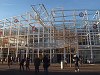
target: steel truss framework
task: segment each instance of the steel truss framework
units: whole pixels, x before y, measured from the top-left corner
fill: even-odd
[[[0,57],[5,59],[6,58],[10,55],[14,57],[18,57],[22,58],[27,57],[29,56],[32,60],[33,61],[35,55],[38,55],[41,59],[43,55],[46,54],[50,57],[50,62],[59,62],[62,60],[67,60],[71,65],[73,56],[75,54],[84,58],[84,62],[85,60],[89,60],[92,62],[99,62],[100,60],[100,18],[100,11],[98,10],[66,10],[63,8],[58,8],[52,9],[51,13],[48,14],[47,10],[46,9],[43,4],[41,4],[36,6],[34,5],[30,6],[32,7],[32,11],[31,11],[19,16],[16,16],[9,18],[1,20],[0,21]]]

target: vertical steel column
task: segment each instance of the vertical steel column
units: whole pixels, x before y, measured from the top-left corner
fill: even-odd
[[[45,46],[44,41],[44,33],[45,35],[44,30],[44,26],[43,29],[43,52],[42,50],[43,54],[44,57],[44,51],[45,47],[44,44]]]
[[[31,50],[33,50],[32,54],[33,58],[32,58],[34,62],[34,60],[35,52],[34,54],[35,46],[35,40],[34,42],[35,38],[34,40],[35,36],[34,38],[35,32],[33,30],[33,49]]]
[[[2,40],[2,44],[1,49],[2,57],[3,59],[3,49],[2,51],[3,47],[3,43],[4,31],[5,27],[4,26],[5,26],[5,22],[3,21],[3,29]]]
[[[52,48],[51,36],[51,25],[50,28],[50,43],[49,41],[50,47],[50,64],[52,60],[52,50],[51,52]]]
[[[39,24],[38,31],[38,56],[39,58],[39,54],[40,46],[40,39],[39,41],[40,37],[40,26]]]
[[[78,56],[79,56],[78,43],[78,37],[77,32],[76,19],[76,10],[74,10],[73,15],[74,23],[75,35],[75,43],[76,47],[75,45],[75,51]]]
[[[29,26],[28,26],[27,33],[27,42],[26,55],[26,59],[28,56],[29,44],[29,38],[30,34],[29,30]],[[27,16],[27,21],[28,23],[28,19],[31,17],[28,16],[30,16],[28,12],[27,11],[25,16]],[[29,25],[29,23],[27,24]]]
[[[66,29],[65,28],[65,20],[64,15],[65,17],[64,13],[64,9],[62,9],[62,14],[63,18],[62,23],[63,21],[63,37],[64,45],[63,43],[64,51],[64,63],[66,60],[66,55],[65,42],[66,42],[65,37],[66,36],[65,33]]]
[[[17,36],[16,40],[17,38],[16,43],[16,59],[18,56],[18,52],[19,48],[18,44],[19,40],[19,34],[21,21],[20,22],[21,16],[19,16],[19,22],[17,24],[18,28],[17,26],[18,30],[17,28],[17,34],[16,38]]]
[[[70,26],[69,29],[69,37],[68,38],[69,44],[70,56],[70,68],[72,64],[72,60],[71,62],[72,59],[71,54],[72,54],[71,51],[71,39],[70,35],[71,37],[70,30]]]
[[[8,38],[7,36],[8,40],[8,50],[7,57],[7,61],[8,63],[8,58],[10,51],[10,34]],[[9,32],[11,28],[10,29],[11,25],[11,22],[10,25],[10,26],[8,30]],[[9,33],[8,32],[8,34],[9,34]]]
[[[90,28],[89,29],[90,25],[88,15],[87,10],[85,10],[85,12],[87,16],[87,22],[88,20],[87,25],[88,25],[87,29],[88,29],[89,41],[88,41],[90,46],[91,54],[91,63],[93,59],[93,52],[92,48],[91,39]]]

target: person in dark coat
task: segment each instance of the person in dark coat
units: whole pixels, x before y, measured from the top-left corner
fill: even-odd
[[[20,60],[20,70],[23,70],[24,72],[24,65],[25,59],[21,59],[23,60]]]
[[[30,70],[29,66],[30,64],[30,60],[27,56],[25,67],[26,65],[26,70]]]
[[[8,66],[10,69],[11,62],[11,58],[8,54]]]
[[[79,57],[76,55],[74,55],[74,60],[73,58],[75,65],[75,72],[79,72]]]
[[[45,55],[43,59],[43,65],[44,71],[46,74],[47,75],[48,73],[48,68],[50,65],[50,61],[46,55]]]
[[[37,55],[34,60],[35,72],[36,73],[40,72],[39,71],[40,61],[40,59]]]

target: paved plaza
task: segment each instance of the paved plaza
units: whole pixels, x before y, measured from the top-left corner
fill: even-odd
[[[69,64],[68,65],[64,65],[64,67],[65,68],[61,69],[60,64],[53,64],[49,67],[49,71],[48,75],[53,75],[57,74],[58,75],[76,75],[74,74],[78,75],[82,74],[80,75],[90,75],[88,74],[95,75],[100,75],[100,65],[98,64],[94,65],[96,64],[85,64],[80,67],[80,72],[74,72],[74,68],[73,64],[71,68]],[[10,70],[9,67],[6,65],[8,64],[0,64],[0,74],[3,75],[8,75],[6,74],[13,75],[35,75],[34,70],[34,66],[32,63],[30,67],[31,70],[29,71],[25,71],[27,70],[23,71],[21,71],[19,70],[19,66],[20,65],[16,64],[11,65]],[[41,63],[40,69],[40,73],[37,74],[39,75],[45,75],[43,71],[43,68]]]
[[[100,73],[98,72],[81,72],[77,73],[73,72],[49,72],[48,75],[90,75],[88,74],[95,75],[100,75]],[[28,71],[21,72],[17,70],[12,70],[10,71],[0,71],[0,74],[3,75],[35,75],[35,73],[31,71],[28,72]],[[45,73],[41,72],[36,75],[45,75]]]

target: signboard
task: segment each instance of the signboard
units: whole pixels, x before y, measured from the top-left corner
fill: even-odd
[[[83,17],[84,15],[83,11],[82,13],[81,11],[79,14],[80,17]]]
[[[93,24],[93,28],[96,29],[97,28],[97,24]]]

